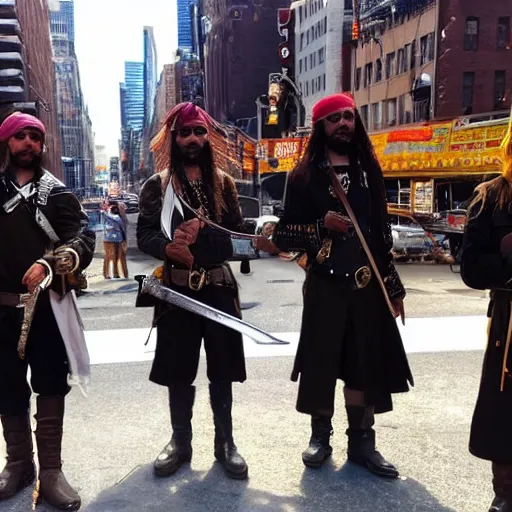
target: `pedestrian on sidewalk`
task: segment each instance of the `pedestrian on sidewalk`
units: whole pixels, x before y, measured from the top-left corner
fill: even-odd
[[[140,194],[137,236],[140,250],[164,262],[163,281],[165,285],[208,305],[240,318],[241,314],[237,283],[227,261],[234,254],[230,236],[203,225],[182,205],[178,196],[182,197],[205,217],[231,230],[241,231],[242,217],[234,180],[216,166],[216,158],[220,156],[218,126],[202,109],[191,103],[181,103],[171,110],[153,146],[158,169],[166,169],[146,180]],[[202,339],[205,343],[210,399],[215,427],[214,456],[222,465],[228,477],[236,479],[246,479],[248,474],[247,464],[238,451],[233,438],[232,409],[233,398],[232,383],[246,381],[246,371],[242,335],[235,331],[181,309],[159,303],[155,309],[157,332],[157,346],[149,380],[168,388],[171,421],[173,433],[171,439],[155,461],[154,470],[158,476],[169,476],[192,457],[192,413],[195,395],[194,381],[196,377]]]
[[[124,204],[113,202],[103,214],[104,218],[104,279],[121,278],[120,271],[122,272],[124,279],[129,277],[126,257],[127,251],[127,227],[126,208]],[[112,267],[113,273],[111,272]]]
[[[35,434],[39,463],[40,496],[50,505],[60,510],[78,510],[81,502],[79,495],[68,483],[62,471],[61,453],[65,399],[70,390],[68,379],[71,367],[66,346],[79,338],[63,337],[59,328],[57,311],[66,316],[66,323],[78,325],[76,311],[58,309],[52,292],[57,294],[59,304],[77,284],[75,276],[87,268],[92,261],[95,245],[95,233],[88,228],[88,219],[77,198],[49,172],[42,167],[46,129],[41,121],[31,115],[15,113],[8,117],[0,127],[0,266],[0,415],[7,451],[7,464],[0,476],[0,500],[11,497],[33,483],[35,477],[30,410],[31,389],[27,381],[27,370],[30,365],[32,391],[38,395]],[[20,338],[25,315],[33,315],[29,298],[44,280],[49,287],[39,293],[25,347]]]
[[[349,94],[335,94],[319,101],[313,108],[313,130],[304,156],[289,178],[283,215],[271,240],[263,236],[256,244],[265,251],[298,251],[307,254],[303,317],[299,344],[291,379],[300,382],[296,409],[311,416],[311,436],[308,448],[301,454],[306,467],[319,468],[332,454],[330,442],[337,379],[344,381],[345,406],[348,419],[348,459],[383,477],[396,478],[400,473],[376,449],[374,414],[392,411],[392,393],[407,392],[413,380],[395,318],[403,314],[404,288],[391,260],[392,236],[388,221],[383,175],[353,99]],[[378,276],[356,231],[356,221],[378,268]],[[345,201],[355,213],[352,218]]]
[[[488,313],[489,319],[488,342],[484,360],[479,392],[472,420],[469,449],[474,456],[492,462],[493,484],[495,496],[489,512],[512,512],[512,319],[511,315],[512,295],[512,213],[510,207],[512,203],[512,153],[507,139],[504,144],[509,155],[505,159],[505,174],[477,187],[475,196],[469,208],[461,255],[461,275],[466,285],[474,289],[491,291]]]

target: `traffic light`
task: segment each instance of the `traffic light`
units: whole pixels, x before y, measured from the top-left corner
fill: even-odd
[[[360,25],[358,20],[356,19],[354,19],[352,26],[352,41],[354,42],[359,40],[360,34]]]

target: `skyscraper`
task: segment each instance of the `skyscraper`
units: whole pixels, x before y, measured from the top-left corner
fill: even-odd
[[[144,62],[125,62],[125,81],[120,86],[121,117],[122,129],[121,147],[123,156],[123,181],[122,185],[131,190],[134,186],[141,159],[141,148],[144,124],[145,100],[144,75]]]
[[[133,62],[127,61],[125,64],[125,79],[124,84],[121,84],[121,95],[123,103],[123,107],[124,111],[122,115],[123,128],[130,128],[139,130],[143,128],[144,122],[144,63],[140,62]]]
[[[94,161],[93,145],[91,141],[91,123],[82,93],[78,62],[75,52],[75,37],[74,4],[73,0],[60,0],[52,3],[50,14],[50,25],[54,57],[58,119],[62,144],[62,153],[64,165],[65,182],[71,189],[88,189],[92,184]]]
[[[151,174],[152,166],[152,155],[149,148],[152,130],[155,120],[155,102],[158,79],[156,42],[154,36],[153,27],[145,26],[143,31],[144,53],[144,117],[143,140],[143,164],[148,174]]]
[[[181,49],[186,50],[191,52],[193,47],[193,39],[191,15],[191,10],[190,5],[193,3],[192,0],[177,0],[177,9],[178,31],[178,47]]]

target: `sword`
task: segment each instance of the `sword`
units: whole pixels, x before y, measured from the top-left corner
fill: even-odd
[[[228,314],[182,294],[176,291],[162,285],[158,279],[154,276],[143,278],[140,294],[149,294],[163,301],[191,312],[244,334],[260,345],[288,345],[289,342],[281,340],[262,330],[246,322]]]
[[[262,235],[254,235],[236,232],[230,230],[224,227],[219,225],[207,218],[188,204],[186,200],[181,196],[179,197],[184,206],[192,213],[201,221],[213,228],[224,233],[229,235],[234,238],[250,240],[255,240],[259,239]]]

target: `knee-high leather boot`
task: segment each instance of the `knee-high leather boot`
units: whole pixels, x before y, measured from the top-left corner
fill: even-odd
[[[512,512],[512,464],[501,464],[493,462],[492,466],[493,474],[493,485],[495,494],[495,498],[488,512]]]
[[[372,428],[374,424],[374,412],[373,407],[346,406],[349,427],[346,432],[348,437],[348,460],[354,463],[365,467],[371,472],[379,476],[393,479],[398,478],[399,474],[398,470],[381,455],[376,449],[375,432]]]
[[[172,428],[173,432],[171,440],[164,448],[155,461],[154,466],[154,471],[157,476],[167,477],[173,474],[185,463],[191,461],[192,455],[192,426],[191,422],[193,413],[193,407],[195,399],[195,387],[190,385],[174,385],[169,388],[169,403]]]
[[[33,455],[32,430],[31,429],[29,413],[18,416],[2,416],[1,421],[3,429],[3,433],[6,444],[7,458],[7,463],[4,469],[0,475],[0,500],[9,498],[33,483],[35,479],[35,471]]]
[[[325,416],[312,416],[311,421],[311,426],[312,432],[308,448],[303,452],[302,457],[303,462],[307,467],[314,468],[320,468],[323,464],[332,454],[332,448],[330,445],[330,438],[333,432],[332,428],[331,417]]]
[[[214,453],[216,458],[222,465],[227,476],[233,479],[237,479],[242,480],[247,478],[248,474],[248,468],[246,463],[242,456],[238,453],[233,437],[232,414],[232,382],[216,382],[209,385],[211,407],[213,412],[215,429]]]
[[[60,396],[45,397],[37,396],[37,412],[35,416],[37,423],[35,434],[38,450],[38,456],[40,468],[40,497],[48,504],[60,510],[78,510],[81,504],[81,500],[78,494],[67,481],[62,470],[61,451],[63,432],[63,425],[65,398]]]

